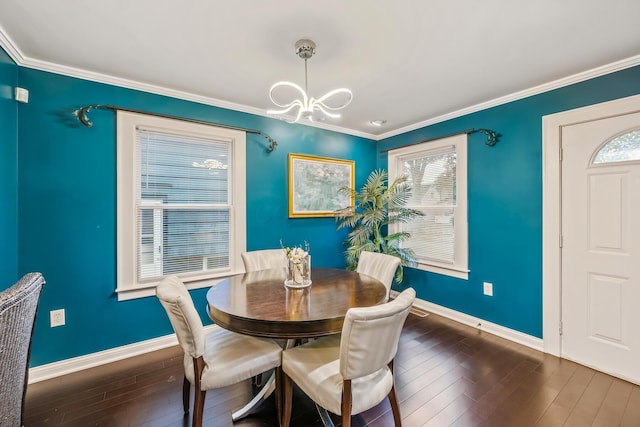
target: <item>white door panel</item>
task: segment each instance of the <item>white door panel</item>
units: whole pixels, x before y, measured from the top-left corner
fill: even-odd
[[[589,246],[591,250],[613,251],[617,252],[624,251],[623,239],[624,230],[627,226],[622,205],[625,201],[625,192],[627,185],[627,174],[598,174],[590,176],[587,193],[590,197],[588,206],[590,218],[588,219],[589,229]]]
[[[622,299],[623,289],[628,281],[622,278],[593,274],[589,276],[588,300],[589,302],[588,323],[588,336],[624,346],[622,331],[622,327],[621,316],[611,315],[613,313],[619,313],[622,309]]]
[[[563,240],[562,256],[561,313],[562,319],[561,356],[635,382],[640,383],[640,268],[640,162],[619,162],[593,165],[592,159],[604,143],[621,134],[640,127],[640,113],[634,113],[562,127],[561,146],[563,151],[562,172],[562,221],[561,225]]]

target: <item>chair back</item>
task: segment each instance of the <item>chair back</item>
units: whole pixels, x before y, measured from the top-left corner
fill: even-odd
[[[388,300],[391,287],[396,270],[400,263],[400,258],[387,254],[364,251],[359,256],[356,272],[368,275],[377,279],[385,285],[387,293],[386,300]]]
[[[45,281],[40,273],[28,273],[11,287],[0,293],[0,426],[23,426],[24,404],[28,380],[28,373],[33,331],[41,291]]]
[[[349,380],[362,377],[377,371],[388,365],[395,357],[402,328],[407,317],[416,295],[413,288],[408,288],[390,302],[370,307],[351,308],[347,312],[343,326],[340,347],[340,372],[344,380]]]
[[[268,249],[266,250],[259,250],[247,252],[243,252],[241,255],[245,268],[246,272],[277,268],[285,268],[286,256],[284,249]]]
[[[171,275],[164,278],[156,287],[156,295],[165,309],[179,342],[185,354],[193,358],[197,358],[203,355],[205,348],[205,337],[203,324],[196,310],[191,297],[183,282],[176,276]]]

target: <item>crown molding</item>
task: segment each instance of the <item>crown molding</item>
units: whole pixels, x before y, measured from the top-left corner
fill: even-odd
[[[24,56],[22,53],[4,31],[2,27],[0,27],[0,47],[2,47],[13,61],[18,65],[21,65],[22,62],[24,62]]]
[[[376,136],[377,141],[452,119],[518,100],[560,88],[625,69],[640,65],[640,55],[635,56],[559,79],[517,92],[452,112],[384,133]]]
[[[272,116],[267,115],[265,110],[214,98],[122,78],[39,60],[26,57],[0,26],[0,45],[18,66],[24,67],[111,85],[122,87],[174,98],[251,114],[278,120]],[[380,134],[375,134],[358,131],[323,122],[296,123],[304,126],[319,128],[378,141],[469,114],[563,87],[590,79],[626,69],[640,64],[640,54],[626,59],[592,69],[481,103]]]
[[[17,64],[24,67],[87,80],[145,92],[197,103],[251,114],[277,120],[278,119],[266,114],[266,110],[214,98],[137,81],[85,70],[30,58],[25,58]],[[299,124],[338,132],[366,138],[374,139],[375,135],[361,132],[322,122],[314,122],[310,123],[304,122]]]
[[[256,115],[278,120],[272,116],[266,114],[266,110],[261,109],[214,98],[137,81],[53,63],[26,57],[0,27],[0,45],[18,66],[86,80],[170,97],[202,104]],[[374,140],[375,135],[341,127],[330,123],[318,122],[308,123],[299,123],[300,125],[314,127]]]

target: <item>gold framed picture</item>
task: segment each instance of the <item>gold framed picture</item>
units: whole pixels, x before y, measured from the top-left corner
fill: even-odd
[[[342,187],[355,188],[354,161],[295,154],[289,154],[288,161],[288,186],[289,218],[318,217],[335,217],[335,211],[348,207],[353,206],[354,202],[353,198],[345,194],[341,194],[337,191]]]

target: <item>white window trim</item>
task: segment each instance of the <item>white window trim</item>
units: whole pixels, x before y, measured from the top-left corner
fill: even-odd
[[[418,269],[461,279],[468,280],[468,233],[467,182],[467,133],[395,149],[388,151],[388,159],[389,179],[391,183],[398,177],[398,173],[402,171],[401,162],[403,158],[410,157],[420,153],[435,151],[447,147],[454,146],[456,153],[456,197],[455,220],[455,261],[453,265],[444,263],[419,261],[416,267]],[[396,226],[391,226],[390,232],[397,232]]]
[[[137,235],[134,211],[135,207],[135,172],[137,167],[134,150],[137,125],[188,133],[195,133],[219,139],[233,141],[233,160],[233,216],[231,232],[233,237],[230,243],[230,270],[211,275],[200,275],[184,278],[187,289],[193,289],[209,287],[224,278],[244,271],[240,253],[246,250],[246,133],[234,130],[162,117],[119,111],[117,115],[117,285],[116,290],[119,301],[127,300],[155,295],[155,288],[158,282],[137,283],[136,274],[136,257]]]

